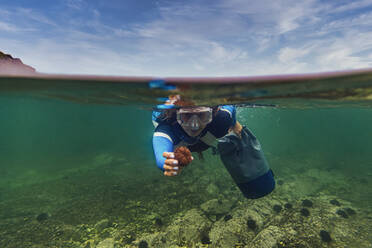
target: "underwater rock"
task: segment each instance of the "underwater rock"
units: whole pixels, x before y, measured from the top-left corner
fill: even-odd
[[[260,232],[254,239],[252,243],[253,244],[248,247],[266,248],[277,247],[276,244],[282,239],[284,235],[279,227],[275,226],[269,226]]]
[[[228,220],[232,219],[232,216],[229,214],[224,217],[224,221],[228,221]]]
[[[256,211],[252,209],[253,204],[249,204],[245,206],[241,205],[234,209],[231,215],[234,217],[227,222],[222,219],[214,223],[209,233],[209,238],[210,236],[212,242],[211,247],[242,247],[246,244],[250,244],[250,243],[254,238],[260,230],[260,229],[264,224],[264,218]],[[271,216],[272,212],[270,205],[269,207],[265,200],[264,205],[268,207],[268,210]],[[254,229],[255,230],[250,229],[249,225]],[[255,228],[253,222],[254,222],[256,227]]]
[[[254,237],[255,233],[251,231],[249,232],[248,232],[248,228],[243,230],[242,226],[243,224],[247,225],[242,220],[238,218],[236,220],[235,218],[227,222],[223,221],[223,223],[221,222],[215,222],[218,224],[214,224],[209,234],[212,243],[211,247],[235,247],[235,243],[236,244],[240,242],[242,237],[240,233],[243,231],[245,234],[249,233],[251,236],[246,240],[250,240]]]
[[[183,240],[187,246],[191,246],[199,242],[204,234],[208,232],[211,226],[211,222],[208,219],[201,215],[201,212],[195,209],[190,209],[183,217],[178,219],[172,223],[169,227],[166,232],[165,237],[170,240]]]
[[[346,211],[348,215],[355,215],[356,214],[355,210],[354,210],[350,208],[345,208],[345,212]]]
[[[346,208],[335,207],[330,204],[330,200],[336,197],[323,193],[310,198],[313,204],[311,209],[303,206],[303,196],[296,199],[286,195],[269,197],[255,200],[238,200],[237,204],[218,220],[212,223],[202,231],[195,229],[191,231],[186,229],[195,225],[197,218],[206,219],[201,211],[195,210],[195,216],[198,211],[200,216],[191,220],[194,215],[187,217],[180,216],[178,220],[159,235],[155,239],[143,238],[138,240],[146,240],[149,246],[162,248],[175,247],[202,247],[210,241],[210,247],[244,247],[261,248],[284,247],[324,247],[330,244],[335,247],[368,247],[366,236],[355,230],[356,225],[363,223],[360,227],[363,233],[369,233],[365,231],[368,219],[363,220],[364,212],[360,211],[353,219],[346,221],[335,214],[337,209],[341,209],[347,213]],[[223,205],[225,199],[221,197],[222,201],[215,199],[202,204],[204,209],[208,213],[212,206],[217,206]],[[272,210],[274,205],[282,206],[282,210],[278,214]],[[342,204],[354,208],[344,200]]]
[[[179,166],[184,167],[188,165],[192,160],[192,156],[190,151],[187,147],[183,146],[179,147],[177,147],[174,151],[175,159],[178,160],[179,164]]]
[[[60,228],[57,232],[60,239],[77,241],[81,241],[82,237],[84,234],[78,230],[74,226],[70,225],[62,225],[64,226],[60,226]]]
[[[330,234],[326,231],[325,230],[321,230],[319,234],[321,238],[321,239],[323,242],[327,242],[327,243],[332,241]]]
[[[36,219],[38,222],[42,222],[48,219],[49,217],[50,216],[46,213],[43,213],[39,214],[36,218]]]
[[[138,247],[141,248],[148,248],[148,243],[146,241],[142,240],[141,242],[140,240]]]
[[[307,217],[310,215],[310,211],[306,208],[302,208],[300,211],[301,215]]]
[[[93,240],[89,239],[91,240],[86,240],[82,245],[82,247],[87,248],[91,248],[95,247],[94,242],[94,240]]]
[[[151,233],[141,237],[139,240],[146,241],[149,247],[172,247],[177,246],[193,247],[203,239],[204,240],[210,229],[212,224],[202,213],[200,210],[192,209],[188,211],[183,215],[177,218],[166,228],[164,232]]]
[[[212,195],[217,195],[219,193],[219,189],[214,183],[210,183],[210,185],[209,183],[206,189],[206,193],[207,192]]]
[[[247,224],[248,228],[252,230],[256,230],[257,229],[257,225],[255,220],[251,219],[248,219]]]
[[[339,203],[340,202],[335,199],[332,200],[330,200],[330,203],[333,205],[337,206],[341,206],[341,204]]]
[[[293,205],[289,203],[287,203],[283,206],[287,209],[292,209]]]
[[[93,161],[93,165],[96,166],[101,166],[108,165],[114,162],[115,158],[112,154],[107,153],[103,153],[94,157]]]
[[[115,247],[115,243],[114,239],[110,238],[108,238],[104,240],[98,243],[99,244],[95,247],[98,248],[113,248]]]
[[[95,226],[94,226],[97,231],[98,232],[102,232],[105,228],[109,227],[110,224],[108,219],[104,219],[100,221],[95,224]]]
[[[307,207],[312,207],[313,206],[313,202],[307,199],[306,199],[302,201],[302,206]]]
[[[273,206],[273,210],[277,213],[281,213],[279,212],[283,209],[282,208],[281,206],[276,204],[276,205]]]
[[[205,234],[203,234],[201,238],[201,243],[205,245],[211,244],[211,242],[209,236]]]
[[[344,182],[345,178],[342,174],[335,174],[333,171],[329,172],[322,169],[316,168],[308,168],[310,169],[305,169],[303,173],[297,174],[295,178],[290,178],[290,180],[286,180],[284,184],[277,189],[286,194],[288,199],[297,199],[302,198],[307,195],[309,196],[316,195],[320,192],[324,190],[324,185],[333,185],[332,188]]]
[[[336,211],[336,215],[337,214],[342,217],[344,218],[348,218],[348,216],[346,212],[344,210],[340,209]]]
[[[223,200],[213,199],[201,204],[200,208],[206,215],[210,216],[211,215],[223,215],[229,212],[233,204],[233,202],[227,200]]]
[[[161,218],[157,217],[155,219],[155,225],[159,227],[163,226],[164,223],[163,222]]]

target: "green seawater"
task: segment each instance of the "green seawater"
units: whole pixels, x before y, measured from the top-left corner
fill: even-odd
[[[277,181],[276,191],[262,199],[248,200],[243,197],[217,156],[205,151],[203,160],[194,155],[195,161],[183,170],[180,176],[170,178],[164,177],[154,162],[151,142],[153,129],[150,110],[134,106],[121,106],[71,103],[59,100],[1,96],[0,104],[0,247],[38,247],[231,247],[261,247],[272,238],[272,247],[371,247],[372,219],[372,109],[352,107],[296,109],[239,107],[237,119],[252,130],[260,141]],[[194,230],[192,220],[205,222],[199,230]],[[333,241],[328,241],[319,233],[323,230],[329,233]],[[252,228],[246,223],[249,218],[255,220],[257,227]],[[310,211],[310,216],[301,215],[303,207]],[[313,206],[304,206],[303,200],[310,200]],[[278,205],[282,208],[279,212],[274,209]],[[212,207],[214,202],[221,208]]]

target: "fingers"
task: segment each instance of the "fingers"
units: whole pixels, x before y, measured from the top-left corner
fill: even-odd
[[[163,152],[163,157],[170,159],[174,159],[175,157],[174,153],[172,152]]]
[[[165,171],[164,174],[166,176],[176,176],[179,174],[176,172]]]
[[[164,175],[167,176],[176,176],[180,174],[182,168],[178,165],[178,161],[175,159],[175,156],[173,152],[164,152],[163,155],[163,157],[167,158],[165,161],[163,166],[164,170]],[[191,157],[192,160],[195,158]]]
[[[241,139],[241,133],[243,128],[241,124],[237,121],[236,122],[236,123],[234,127],[234,131]]]
[[[165,162],[163,167],[165,171],[164,170],[164,175],[169,176],[175,176],[179,174],[180,172],[180,167],[178,165],[178,161],[174,159],[167,159]]]
[[[176,176],[180,174],[180,169],[179,171],[177,170],[165,170],[164,173],[165,176]]]
[[[229,132],[233,132],[240,138],[241,138],[242,126],[237,120],[236,123],[233,127],[231,127],[229,128]]]

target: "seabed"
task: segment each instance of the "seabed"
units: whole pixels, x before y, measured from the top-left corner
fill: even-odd
[[[51,179],[12,187],[0,186],[0,247],[13,248],[29,247],[34,248],[62,248],[179,247],[255,247],[259,248],[308,247],[372,247],[372,212],[370,208],[372,199],[372,174],[354,173],[335,169],[339,166],[329,166],[320,162],[316,155],[312,155],[311,159],[299,161],[268,156],[277,181],[276,190],[271,194],[258,200],[248,200],[243,197],[217,157],[207,153],[205,162],[197,159],[176,178],[163,177],[154,167],[153,173],[148,173],[148,165],[134,164],[122,157],[106,153],[94,156],[89,166],[65,172]],[[370,165],[366,164],[352,169],[358,171]],[[5,177],[12,177],[4,170]]]

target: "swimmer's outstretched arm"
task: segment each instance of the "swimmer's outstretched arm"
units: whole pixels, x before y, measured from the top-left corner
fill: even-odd
[[[182,167],[179,166],[178,162],[175,158],[173,150],[174,150],[173,142],[169,139],[160,135],[158,135],[154,134],[153,139],[153,148],[157,166],[163,171],[165,176],[175,176],[180,174]]]

